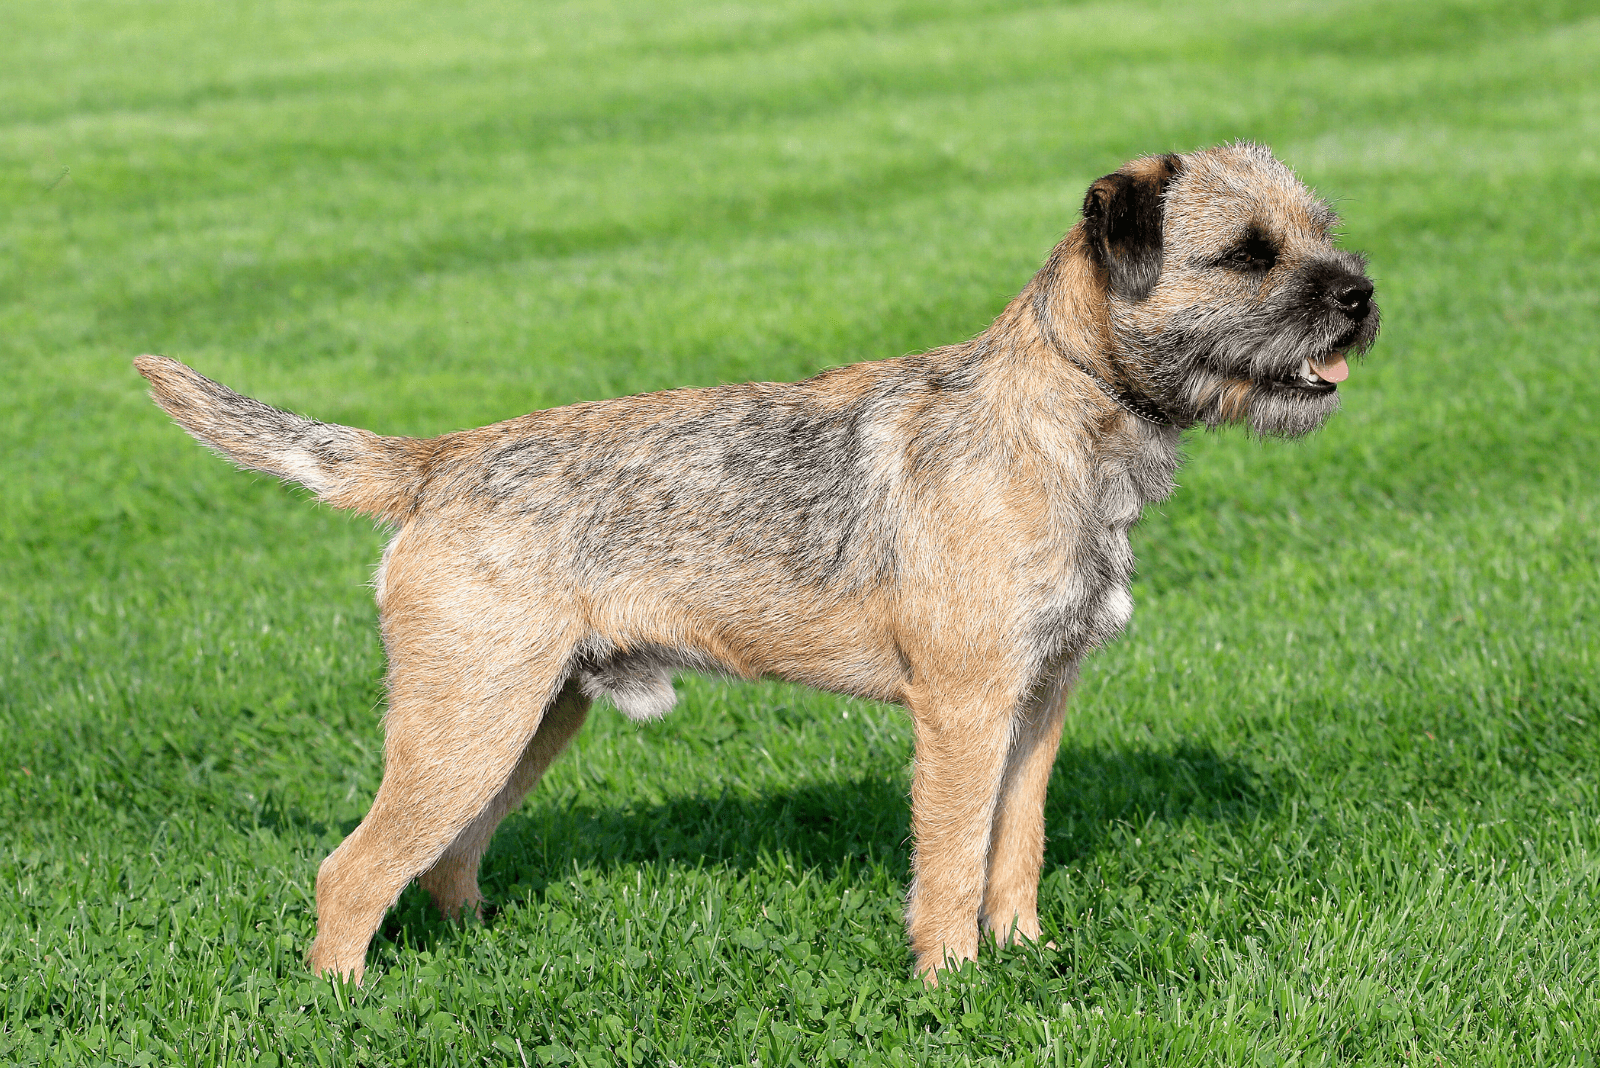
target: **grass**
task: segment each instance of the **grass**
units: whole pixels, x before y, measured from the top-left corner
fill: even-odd
[[[11,5],[0,40],[0,485],[0,1061],[19,1064],[404,1064],[1589,1065],[1600,1044],[1600,386],[1595,373],[1600,295],[1600,22],[1590,4],[1363,0],[1286,4],[782,1],[759,5],[649,3],[62,2]],[[377,938],[365,990],[314,982],[304,968],[316,863],[361,816],[381,773],[381,658],[367,582],[381,534],[198,451],[145,400],[128,358],[160,350],[272,402],[385,432],[430,434],[607,393],[806,373],[970,337],[1018,290],[1072,219],[1086,184],[1134,153],[1198,147],[1241,135],[1269,142],[1345,212],[1348,244],[1371,253],[1386,330],[1328,429],[1302,444],[1195,435],[1180,492],[1138,530],[1139,610],[1126,638],[1094,658],[1074,699],[1050,797],[1042,917],[1058,948],[997,952],[932,993],[911,980],[898,914],[907,876],[908,725],[899,710],[783,687],[686,679],[675,716],[641,729],[605,708],[494,843],[483,876],[499,914],[482,926],[440,923],[409,890]]]

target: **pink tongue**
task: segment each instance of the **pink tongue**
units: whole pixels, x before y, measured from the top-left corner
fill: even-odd
[[[1349,374],[1348,364],[1342,355],[1338,355],[1331,362],[1321,365],[1313,363],[1311,366],[1314,373],[1328,382],[1337,383],[1346,380]]]

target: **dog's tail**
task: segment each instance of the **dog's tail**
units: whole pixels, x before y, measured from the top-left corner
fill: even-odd
[[[237,464],[306,486],[325,502],[395,522],[403,518],[414,508],[421,491],[427,443],[414,439],[380,436],[365,430],[309,420],[236,393],[175,360],[160,355],[144,355],[134,359],[136,369],[151,382],[151,397],[194,437]]]

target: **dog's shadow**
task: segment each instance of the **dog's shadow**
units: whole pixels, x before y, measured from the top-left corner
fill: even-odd
[[[490,902],[520,902],[580,868],[614,869],[639,864],[729,867],[746,871],[777,856],[827,879],[847,868],[858,873],[880,864],[904,884],[910,877],[908,778],[903,768],[885,771],[843,781],[820,781],[777,792],[681,796],[652,804],[611,807],[541,803],[537,793],[501,826],[484,861],[480,881]],[[1071,864],[1111,847],[1117,829],[1155,816],[1170,821],[1192,818],[1229,823],[1247,822],[1278,807],[1274,791],[1247,767],[1204,744],[1183,744],[1168,748],[1133,746],[1064,747],[1056,760],[1047,801],[1047,867]],[[432,944],[451,926],[427,905],[426,896],[413,885],[386,922],[382,933],[389,940],[418,947]]]

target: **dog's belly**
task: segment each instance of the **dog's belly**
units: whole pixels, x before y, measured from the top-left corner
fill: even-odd
[[[900,702],[906,680],[906,665],[891,643],[862,642],[859,635],[838,632],[827,636],[779,630],[742,641],[734,634],[716,650],[669,645],[635,638],[624,645],[596,636],[583,645],[573,671],[585,693],[592,698],[608,697],[619,710],[636,721],[660,719],[676,705],[673,675],[687,670],[742,679],[776,678],[859,697]]]

